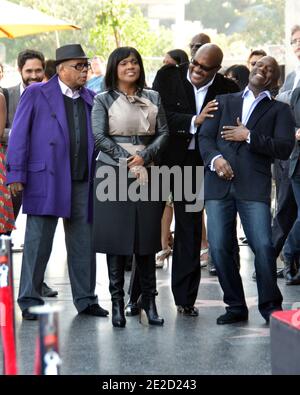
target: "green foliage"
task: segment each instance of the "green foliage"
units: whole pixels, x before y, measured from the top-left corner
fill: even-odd
[[[200,20],[206,29],[216,29],[218,33],[224,33],[227,35],[237,35],[245,41],[245,45],[249,47],[255,47],[270,44],[279,44],[283,43],[284,37],[284,28],[285,0],[192,0],[186,7],[186,13],[187,19],[194,20]]]
[[[257,44],[265,45],[272,44],[284,44],[285,36],[284,13],[285,0],[279,0],[275,1],[267,0],[263,0],[261,5],[250,8],[244,12],[244,16],[247,21],[246,29],[243,33],[243,37],[249,46],[253,48],[257,46]]]
[[[118,45],[129,45],[134,46],[145,56],[161,56],[172,47],[173,36],[170,30],[162,28],[159,34],[152,32],[147,21],[143,16],[139,8],[129,4],[128,0],[113,0],[109,1],[97,0],[86,0],[82,1],[76,0],[14,0],[16,3],[39,10],[60,19],[64,20],[81,27],[81,31],[65,31],[45,33],[12,40],[6,39],[0,39],[6,45],[7,53],[7,62],[10,63],[14,62],[19,52],[26,48],[33,48],[42,51],[48,59],[55,57],[55,48],[59,45],[80,42],[89,55],[97,53],[105,57]]]
[[[151,30],[148,22],[138,7],[131,4],[126,0],[101,0],[99,10],[96,15],[96,26],[91,30],[90,37],[94,47],[97,47],[97,52],[103,54],[106,58],[114,48],[122,46],[132,46],[138,49],[143,56],[161,56],[167,50],[172,47],[172,36],[171,32],[165,29],[161,28],[159,35]]]

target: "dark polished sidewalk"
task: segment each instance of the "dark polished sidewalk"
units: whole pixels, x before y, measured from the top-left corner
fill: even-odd
[[[66,265],[66,256],[61,223],[54,241],[54,247],[47,273],[47,283],[59,292],[58,297],[47,300],[64,308],[60,315],[60,348],[62,359],[62,374],[79,375],[87,374],[100,375],[137,375],[141,374],[150,375],[194,375],[211,374],[230,375],[234,374],[261,375],[271,374],[269,329],[257,311],[256,283],[250,279],[253,270],[252,255],[248,247],[241,247],[242,274],[250,312],[249,323],[229,326],[216,326],[216,318],[224,312],[221,289],[216,278],[208,276],[206,268],[202,270],[203,277],[199,291],[197,303],[200,313],[196,318],[184,317],[177,313],[170,289],[170,267],[166,270],[157,270],[157,286],[159,294],[157,303],[160,315],[165,318],[165,325],[161,327],[146,327],[141,325],[137,317],[128,317],[125,330],[112,328],[111,317],[105,318],[78,316],[73,305]],[[20,310],[16,304],[16,327],[19,367],[20,373],[28,375],[33,373],[35,344],[38,326],[37,322],[22,321]],[[101,305],[111,311],[105,257],[98,254],[97,292]],[[300,287],[286,287],[283,280],[278,281],[284,296],[285,308],[290,309],[293,304],[300,301]],[[14,254],[15,291],[17,295],[21,261],[21,254]],[[126,274],[126,288],[129,282],[130,273]],[[0,368],[2,371],[2,358],[0,358]]]

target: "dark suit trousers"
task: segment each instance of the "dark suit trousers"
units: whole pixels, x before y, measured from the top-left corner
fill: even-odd
[[[176,306],[193,306],[196,300],[201,276],[200,259],[201,240],[202,230],[202,215],[203,211],[192,213],[186,211],[187,202],[174,200],[175,227],[174,238],[173,256],[172,261],[172,279],[171,284]],[[194,170],[198,164],[200,167],[199,158],[194,151],[190,151],[185,162],[185,166],[192,166]],[[195,179],[196,175],[194,172],[193,177],[193,187],[196,184]]]
[[[72,210],[70,219],[64,219],[65,240],[67,251],[67,258],[68,268],[72,291],[73,299],[76,309],[80,312],[90,305],[97,303],[97,297],[94,292],[96,283],[96,257],[92,247],[92,225],[87,223],[87,211],[88,185],[84,182],[72,182]],[[58,218],[53,216],[44,216],[28,215],[26,227],[20,284],[18,302],[19,306],[23,310],[32,306],[39,305],[44,303],[41,297],[41,287],[44,277],[46,266],[51,254],[54,234],[57,226]]]
[[[291,182],[289,175],[289,165],[290,161],[283,161],[275,160],[275,174],[276,190],[277,208],[275,217],[273,221],[272,230],[272,241],[276,252],[276,256],[278,257],[291,230],[297,218],[297,207]]]
[[[247,309],[241,277],[233,258],[233,254],[234,248],[232,240],[232,233],[235,226],[237,212],[239,213],[244,230],[250,246],[255,256],[254,264],[257,275],[257,282],[259,301],[259,310],[264,317],[272,307],[280,307],[282,303],[282,296],[277,284],[276,273],[276,258],[274,249],[271,238],[271,219],[270,208],[266,203],[236,199],[233,185],[230,194],[226,197],[220,200],[206,200],[206,208],[208,220],[208,239],[211,250],[212,257],[216,267],[220,283],[224,293],[224,302],[228,305],[227,309],[239,313],[246,313]]]

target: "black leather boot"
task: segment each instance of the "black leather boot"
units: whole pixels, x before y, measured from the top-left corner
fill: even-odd
[[[126,323],[124,312],[124,271],[126,260],[126,256],[111,255],[107,255],[107,260],[109,280],[109,289],[111,294],[112,306],[112,325],[115,327],[125,327]]]
[[[157,310],[155,302],[155,296],[148,297],[146,296],[142,296],[139,303],[140,311],[140,323],[144,325],[149,325],[162,326],[164,323],[164,319],[158,316]]]
[[[133,302],[130,298],[125,307],[125,315],[130,317],[131,316],[135,316],[139,315],[139,308],[137,302]]]
[[[288,262],[285,258],[284,263],[284,277],[286,281],[286,285],[293,285],[294,266],[294,263]]]
[[[124,328],[126,324],[126,321],[124,313],[124,300],[113,300],[112,303],[112,323],[114,327]]]
[[[156,290],[156,277],[155,258],[155,254],[142,256],[136,255],[136,261],[140,279],[142,294],[138,301],[138,305],[140,309],[140,321],[142,324],[151,325],[161,326],[164,324],[164,320],[158,316],[157,310],[155,302]]]
[[[139,315],[139,309],[137,303],[138,300],[141,294],[141,289],[139,273],[137,267],[135,256],[133,256],[132,263],[132,268],[130,281],[128,293],[129,295],[129,299],[125,307],[125,315],[128,316],[135,316]]]
[[[291,285],[300,285],[300,268],[299,270],[293,278],[292,278],[290,286]]]

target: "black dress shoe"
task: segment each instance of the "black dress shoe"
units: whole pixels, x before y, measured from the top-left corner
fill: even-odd
[[[135,316],[139,315],[139,308],[137,302],[133,302],[129,300],[125,307],[125,315],[130,317],[131,316]]]
[[[42,289],[41,294],[42,297],[56,297],[58,294],[59,293],[55,290],[54,290],[51,288],[44,282],[42,285]]]
[[[177,306],[177,311],[182,314],[188,316],[195,317],[199,315],[199,313],[198,309],[194,306]]]
[[[262,315],[266,322],[266,324],[269,324],[271,316],[274,312],[281,311],[282,311],[282,308],[280,307],[276,308],[273,309],[275,310],[272,310],[265,314],[262,314]]]
[[[37,314],[31,313],[28,308],[27,308],[22,311],[22,316],[24,320],[29,320],[33,321],[38,319],[38,318]]]
[[[227,311],[224,315],[220,316],[217,320],[217,324],[220,325],[224,325],[236,323],[241,322],[248,321],[248,314],[243,313],[234,313],[230,311]]]
[[[109,315],[109,312],[101,307],[99,304],[94,304],[90,305],[84,310],[79,313],[80,314],[90,315],[92,316],[105,317]]]

